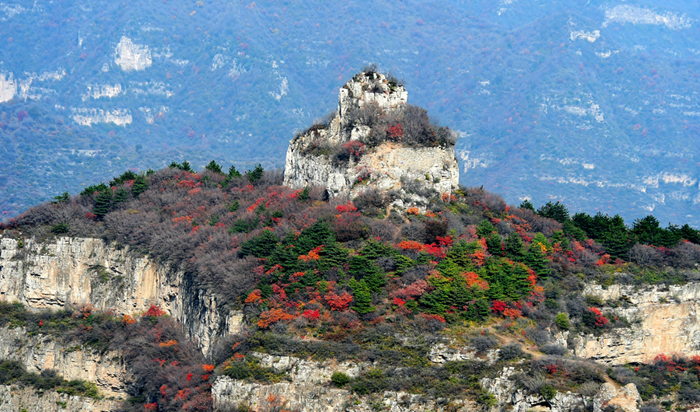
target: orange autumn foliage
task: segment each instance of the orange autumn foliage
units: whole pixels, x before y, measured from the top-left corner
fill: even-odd
[[[129,325],[136,323],[136,320],[131,315],[125,314],[122,318],[122,323]]]
[[[261,291],[257,289],[255,290],[249,294],[245,301],[246,304],[254,303],[258,303],[262,302]]]
[[[166,342],[162,342],[158,345],[161,347],[166,347],[177,346],[178,342],[175,340],[170,340]]]
[[[506,308],[503,312],[504,317],[508,317],[512,319],[518,318],[522,316],[522,312],[520,310],[511,308]]]
[[[205,364],[201,366],[205,372],[212,372],[216,366],[208,364]]]
[[[402,241],[396,246],[404,250],[411,250],[422,251],[426,248],[425,247],[424,245],[418,242],[414,241]]]
[[[407,210],[407,214],[414,215],[419,215],[420,212],[418,208],[416,207],[409,207]]]
[[[489,290],[489,285],[487,281],[483,279],[480,279],[479,275],[473,272],[467,272],[462,274],[466,281],[468,286],[471,287],[475,286],[483,290]]]
[[[262,313],[257,323],[260,328],[264,329],[275,323],[282,321],[286,321],[293,320],[295,317],[292,315],[288,314],[281,309],[272,309]]]

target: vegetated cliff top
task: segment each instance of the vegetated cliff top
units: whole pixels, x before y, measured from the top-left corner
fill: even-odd
[[[287,152],[284,183],[290,187],[325,186],[331,196],[344,195],[356,196],[369,188],[393,192],[396,206],[424,206],[428,199],[435,194],[449,194],[458,187],[459,172],[454,150],[457,134],[448,127],[442,127],[431,121],[425,109],[408,104],[408,93],[399,80],[391,75],[385,76],[371,66],[356,75],[339,90],[337,110],[305,131],[298,134],[291,141]]]
[[[386,211],[387,199],[379,192],[364,193],[351,201],[345,197],[323,198],[323,188],[294,189],[281,185],[281,174],[257,168],[242,175],[233,167],[226,173],[214,162],[196,174],[185,161],[162,170],[138,175],[130,171],[106,184],[90,187],[78,196],[67,195],[34,208],[3,227],[3,235],[23,240],[61,236],[94,236],[140,251],[192,274],[194,285],[220,297],[222,304],[244,309],[247,333],[225,341],[214,362],[218,373],[241,379],[276,380],[278,375],[261,374],[260,365],[248,357],[253,351],[299,356],[333,357],[373,362],[378,369],[347,382],[346,387],[361,395],[391,388],[441,397],[458,395],[493,402],[471,376],[494,378],[503,367],[525,360],[522,382],[542,381],[528,390],[549,397],[558,391],[577,390],[581,384],[599,385],[605,379],[602,366],[573,359],[560,344],[565,333],[601,335],[629,327],[629,320],[615,314],[606,302],[581,296],[585,283],[670,284],[695,280],[700,259],[700,233],[686,226],[663,228],[651,217],[628,228],[620,217],[579,215],[570,216],[564,205],[548,203],[535,212],[529,204],[509,206],[498,196],[478,188],[460,188],[450,195],[432,198],[425,212],[410,208],[405,215]],[[429,360],[432,343],[447,342],[451,335],[482,355],[442,366]],[[652,384],[654,366],[615,375],[621,382],[634,378],[646,398],[679,390]],[[491,366],[477,359],[501,345],[497,363]],[[149,385],[141,400],[160,399],[159,386]],[[401,370],[424,365],[409,376]],[[302,340],[301,336],[316,336],[315,341]],[[679,379],[690,375],[678,369]]]

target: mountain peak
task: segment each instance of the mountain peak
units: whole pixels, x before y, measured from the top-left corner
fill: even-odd
[[[366,70],[357,74],[340,88],[337,111],[333,113],[324,121],[318,122],[292,139],[287,154],[285,169],[285,184],[292,187],[325,186],[330,196],[347,195],[353,197],[368,189],[375,189],[393,192],[394,203],[400,206],[410,205],[421,206],[427,203],[430,197],[452,192],[458,185],[459,171],[454,152],[456,134],[448,128],[439,126],[430,121],[426,110],[408,104],[408,93],[399,80],[372,70]]]

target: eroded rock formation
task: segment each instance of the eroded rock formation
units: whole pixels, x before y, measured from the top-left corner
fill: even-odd
[[[368,188],[376,188],[383,191],[395,190],[402,194],[409,203],[421,202],[426,197],[411,192],[406,186],[416,181],[424,188],[438,195],[451,192],[458,187],[459,174],[458,165],[454,152],[454,142],[443,144],[406,145],[399,137],[393,141],[389,139],[376,141],[371,144],[364,144],[376,130],[371,129],[381,127],[380,134],[388,133],[384,124],[376,125],[376,117],[388,116],[407,107],[408,94],[404,87],[389,80],[381,73],[360,73],[340,89],[338,107],[333,117],[326,126],[318,125],[295,137],[290,143],[286,158],[284,184],[296,188],[318,185],[326,187],[330,196],[345,195],[355,196]],[[355,150],[347,161],[337,161],[338,150]],[[403,136],[403,130],[397,122],[389,135]]]

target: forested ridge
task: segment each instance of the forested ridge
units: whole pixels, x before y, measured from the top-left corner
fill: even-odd
[[[229,307],[243,309],[248,332],[227,338],[211,359],[177,349],[185,337],[147,332],[144,354],[116,335],[134,333],[128,328],[172,328],[175,322],[157,323],[163,313],[156,306],[142,317],[115,318],[83,308],[82,319],[94,319],[91,329],[73,325],[86,342],[108,348],[127,348],[138,379],[145,380],[130,400],[134,410],[156,403],[161,410],[178,407],[207,408],[209,372],[270,383],[284,378],[284,374],[261,367],[251,351],[306,357],[373,360],[379,368],[367,376],[331,383],[364,394],[390,389],[441,396],[457,391],[487,404],[493,401],[469,375],[492,376],[502,364],[530,357],[533,350],[547,356],[532,358],[534,376],[522,376],[523,382],[540,381],[534,391],[549,396],[559,390],[589,389],[603,381],[603,374],[637,383],[645,399],[677,391],[672,384],[652,384],[655,369],[618,368],[614,371],[563,356],[566,350],[552,342],[546,329],[599,334],[611,328],[630,326],[627,319],[602,313],[602,306],[626,302],[604,302],[581,294],[584,284],[681,284],[699,279],[697,266],[700,261],[700,232],[687,225],[662,227],[652,215],[627,225],[620,216],[573,214],[562,203],[507,205],[499,196],[479,188],[461,187],[452,194],[433,197],[423,211],[414,207],[403,210],[390,204],[394,193],[368,190],[354,199],[326,197],[324,188],[292,189],[281,185],[281,173],[257,167],[242,174],[233,166],[227,171],[214,161],[198,172],[186,160],[161,170],[136,173],[130,171],[75,195],[66,193],[32,209],[1,227],[4,237],[49,239],[55,236],[98,237],[193,274],[197,286],[215,293]],[[432,367],[426,359],[429,346],[448,335],[469,342],[483,352],[501,345],[501,363],[490,367],[467,361]],[[689,379],[687,401],[700,393],[697,379],[674,367],[680,381]],[[194,390],[188,373],[194,373],[205,381]],[[154,364],[173,369],[154,371],[151,355],[162,361]],[[413,336],[411,343],[396,340],[396,333]],[[696,362],[675,358],[674,365]],[[205,364],[208,373],[191,372]],[[100,334],[103,327],[120,333]],[[656,362],[672,362],[668,356]]]

